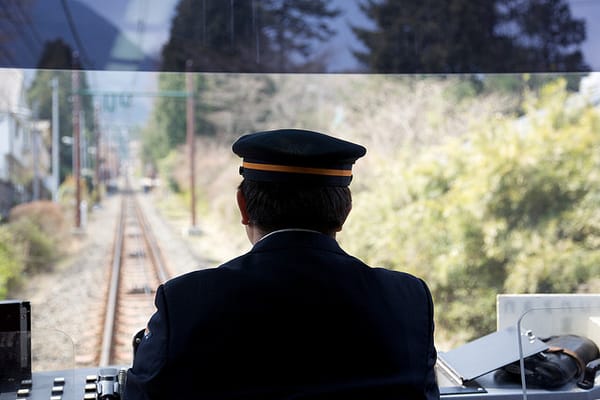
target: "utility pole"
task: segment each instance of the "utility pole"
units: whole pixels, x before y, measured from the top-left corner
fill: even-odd
[[[39,164],[39,132],[36,125],[35,125],[37,121],[34,120],[34,125],[31,131],[32,148],[33,168],[34,172],[33,181],[33,201],[36,201],[40,200],[40,187]]]
[[[54,77],[51,82],[52,92],[52,184],[52,194],[54,203],[58,201],[59,175],[59,127],[58,104],[58,78]]]
[[[80,205],[81,201],[80,168],[80,128],[79,124],[80,108],[80,101],[79,88],[80,84],[79,67],[76,56],[75,57],[74,68],[71,75],[72,81],[72,89],[73,109],[72,113],[73,129],[73,144],[72,146],[73,156],[75,188],[75,229],[81,229],[81,214]]]
[[[32,200],[37,202],[40,198],[40,187],[39,164],[39,133],[37,124],[38,122],[38,112],[39,106],[36,101],[33,105],[33,120],[31,124],[31,140],[32,150],[33,172],[33,177]]]
[[[194,86],[193,73],[191,72],[192,62],[193,61],[189,60],[186,63],[186,89],[187,93],[186,112],[186,136],[189,153],[190,177],[191,203],[191,225],[189,231],[190,234],[198,233],[196,222],[196,205],[195,182],[195,136],[194,93]]]
[[[95,150],[96,148],[95,155],[94,180],[97,198],[97,203],[101,203],[101,194],[100,171],[100,159],[101,161],[100,152],[101,154],[100,145],[100,137],[99,118],[98,116],[99,112],[99,108],[96,104],[94,116],[94,128]]]
[[[85,115],[81,107],[81,98],[80,96],[79,119],[79,126],[80,134],[79,132],[80,142],[80,172],[83,177],[87,173],[89,173],[89,167],[87,149],[88,149],[86,124],[85,121]]]

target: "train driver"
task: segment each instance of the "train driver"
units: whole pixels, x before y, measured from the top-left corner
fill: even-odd
[[[243,135],[233,145],[233,151],[242,158],[240,173],[243,178],[237,192],[237,202],[248,237],[253,246],[250,251],[216,268],[195,271],[173,279],[158,287],[155,300],[157,310],[150,320],[127,375],[125,399],[418,399],[438,399],[439,395],[434,369],[436,358],[433,335],[433,305],[429,289],[423,281],[411,275],[382,268],[373,268],[343,251],[336,241],[336,233],[341,230],[352,205],[349,187],[354,162],[367,152],[362,146],[313,131],[285,129]]]

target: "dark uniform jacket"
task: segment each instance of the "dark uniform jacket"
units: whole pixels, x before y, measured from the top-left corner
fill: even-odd
[[[150,320],[147,332],[136,351],[133,366],[128,372],[125,399],[435,399],[439,397],[434,370],[436,355],[433,340],[433,308],[430,292],[423,281],[405,273],[370,267],[344,252],[333,238],[313,231],[286,230],[272,233],[255,244],[251,251],[216,268],[196,271],[173,279],[158,288],[155,301],[157,310]]]

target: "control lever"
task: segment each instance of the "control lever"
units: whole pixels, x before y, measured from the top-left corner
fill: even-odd
[[[99,374],[97,384],[97,400],[120,400],[123,398],[122,393],[124,386],[126,375],[126,370],[122,369],[118,371],[116,368],[101,368]]]
[[[589,362],[586,366],[582,379],[577,384],[580,388],[585,389],[592,389],[594,386],[595,378],[597,373],[600,369],[600,358],[594,360]]]

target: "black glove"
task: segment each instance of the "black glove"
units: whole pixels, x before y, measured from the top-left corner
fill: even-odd
[[[139,345],[141,342],[145,334],[145,329],[142,329],[139,331],[134,335],[132,340],[133,354],[135,357],[135,354]]]

